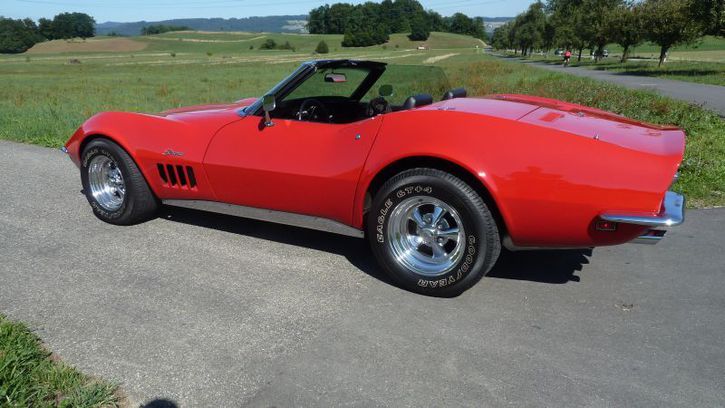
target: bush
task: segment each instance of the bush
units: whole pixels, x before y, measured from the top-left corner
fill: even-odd
[[[279,46],[278,49],[283,50],[290,50],[294,52],[296,49],[288,42],[290,41],[286,41],[283,45]]]
[[[289,50],[294,51],[297,49],[287,40],[283,45],[279,45],[272,39],[267,39],[264,43],[259,46],[259,50]]]
[[[347,31],[342,42],[342,47],[365,47],[375,45],[382,44],[388,41],[389,37],[388,33],[381,27],[371,28],[367,30]]]
[[[268,50],[272,50],[277,48],[277,46],[276,42],[272,39],[267,39],[264,43],[260,45],[259,49]]]
[[[254,45],[250,45],[249,50],[253,50],[254,49]]]
[[[210,57],[214,54],[212,52],[208,51],[207,50],[206,54],[209,58]]]
[[[325,54],[329,53],[329,48],[327,44],[324,40],[323,40],[319,42],[315,50],[316,53],[321,54]]]

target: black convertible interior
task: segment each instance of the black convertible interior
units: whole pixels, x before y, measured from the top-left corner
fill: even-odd
[[[385,83],[388,78],[384,77],[388,64],[366,61],[335,60],[333,61],[314,61],[303,65],[297,72],[275,87],[267,97],[274,96],[274,108],[267,110],[271,118],[276,118],[325,123],[346,124],[387,113],[412,109],[432,104],[434,100],[430,94],[422,93],[409,96],[401,103],[394,103],[395,86]],[[464,88],[458,88],[446,92],[440,100],[446,100],[467,96]],[[261,105],[257,110],[257,114],[264,114]]]

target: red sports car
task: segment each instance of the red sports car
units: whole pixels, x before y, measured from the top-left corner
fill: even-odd
[[[495,95],[470,99],[462,88],[447,91],[437,103],[430,94],[407,95],[404,79],[425,88],[425,80],[414,72],[393,74],[392,66],[378,62],[343,60],[306,62],[261,98],[244,99],[232,104],[199,106],[151,114],[106,112],[95,115],[79,128],[63,148],[80,170],[84,192],[98,219],[123,226],[151,219],[162,204],[266,220],[368,239],[379,264],[401,285],[416,292],[437,296],[456,296],[468,288],[493,268],[503,245],[512,250],[551,248],[581,248],[636,242],[657,243],[668,228],[683,222],[685,198],[669,190],[684,155],[685,133],[677,128],[643,123],[599,110],[550,99],[519,95]]]

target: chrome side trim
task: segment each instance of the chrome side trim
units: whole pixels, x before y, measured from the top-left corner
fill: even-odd
[[[684,222],[685,202],[685,197],[679,194],[670,191],[666,193],[664,200],[664,210],[662,214],[657,216],[625,215],[627,214],[604,214],[600,216],[603,220],[620,223],[648,226],[657,228],[678,226]]]
[[[312,216],[279,211],[242,206],[218,202],[201,200],[162,200],[163,204],[171,206],[193,209],[264,221],[328,232],[348,236],[359,238],[364,238],[364,232],[360,230],[330,219]]]

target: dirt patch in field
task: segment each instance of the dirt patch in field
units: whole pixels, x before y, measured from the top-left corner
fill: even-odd
[[[266,38],[264,35],[251,38],[243,39],[231,40],[209,39],[192,38],[176,37],[148,37],[148,39],[155,40],[172,41],[183,42],[206,43],[238,43],[245,42],[254,41]]]
[[[125,38],[105,38],[103,39],[88,39],[84,41],[79,39],[73,40],[56,40],[39,43],[27,51],[28,54],[38,54],[76,52],[126,52],[139,51],[145,49],[149,44]]]
[[[431,57],[423,61],[424,64],[432,64],[449,58],[455,56],[459,55],[459,53],[450,53],[452,54],[448,54],[432,57]]]

